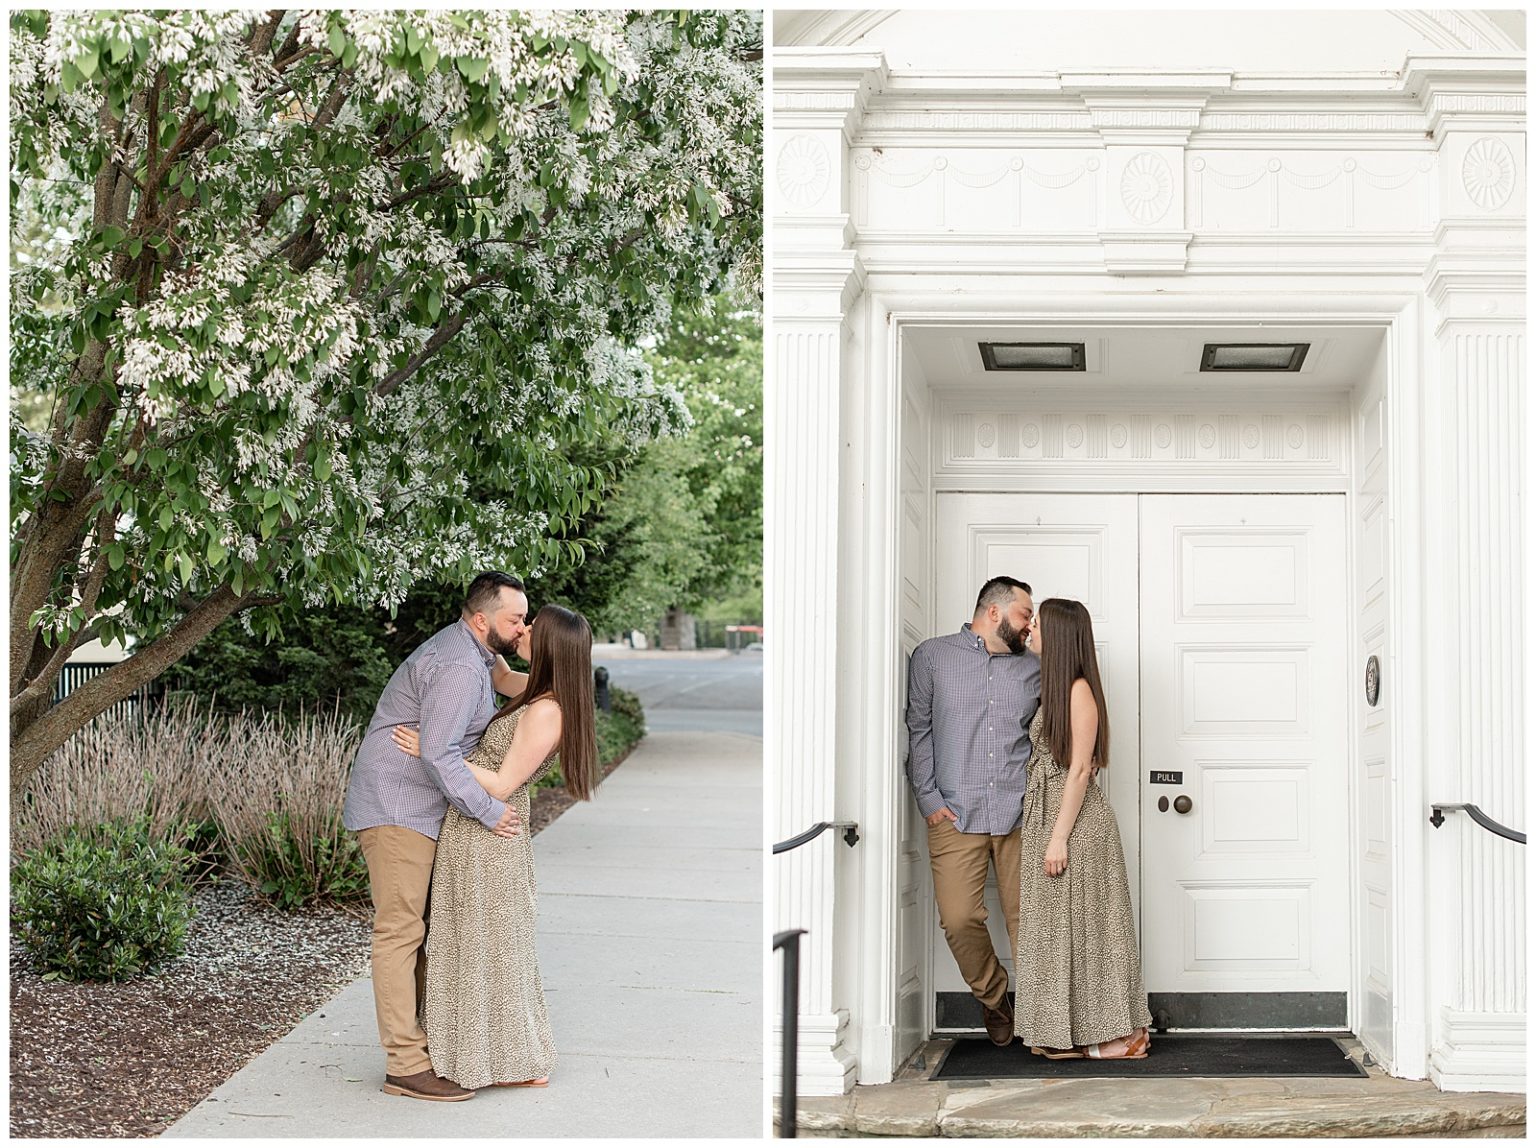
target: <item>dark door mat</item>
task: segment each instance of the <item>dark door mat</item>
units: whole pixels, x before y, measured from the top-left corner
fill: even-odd
[[[1367,1075],[1331,1037],[1312,1036],[1154,1034],[1149,1055],[1141,1060],[1050,1059],[1033,1054],[1020,1041],[1001,1048],[985,1038],[957,1039],[931,1078],[943,1080],[1027,1078],[1121,1077],[1363,1077]]]

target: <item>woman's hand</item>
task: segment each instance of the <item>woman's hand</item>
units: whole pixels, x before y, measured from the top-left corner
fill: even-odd
[[[1052,837],[1049,841],[1044,856],[1044,867],[1046,875],[1052,877],[1057,877],[1064,873],[1068,863],[1068,849],[1066,841]]]
[[[420,742],[419,733],[414,727],[406,726],[397,726],[392,729],[391,735],[394,742],[403,752],[410,756],[420,757]]]

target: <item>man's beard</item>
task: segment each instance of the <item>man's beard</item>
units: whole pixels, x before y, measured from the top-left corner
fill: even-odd
[[[495,632],[488,632],[486,640],[486,646],[491,652],[510,658],[516,655],[518,641],[505,639]]]
[[[1027,639],[1025,631],[1013,627],[1006,617],[999,620],[996,632],[997,637],[1007,645],[1012,654],[1018,655],[1025,651]]]

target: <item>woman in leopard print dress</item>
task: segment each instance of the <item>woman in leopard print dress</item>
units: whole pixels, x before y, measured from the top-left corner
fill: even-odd
[[[512,839],[500,837],[450,807],[438,839],[433,869],[422,1020],[434,1072],[469,1089],[545,1085],[556,1058],[547,1016],[535,945],[536,884],[529,824],[531,784],[546,775],[559,760],[566,788],[577,799],[589,798],[598,778],[589,626],[581,615],[552,604],[541,610],[519,645],[518,654],[530,662],[524,692],[496,714],[466,764],[489,794],[514,806],[524,830]],[[395,740],[408,752],[416,752],[414,733],[400,729]]]
[[[1098,768],[1108,765],[1108,718],[1097,666],[1090,614],[1080,602],[1050,598],[1039,606],[1028,641],[1041,660],[1041,703],[1030,729],[1032,747],[1022,816],[1020,914],[1015,967],[1016,986],[1015,1031],[1035,1053],[1049,1057],[1140,1058],[1147,1054],[1151,1018],[1143,985],[1124,856],[1113,809],[1093,779]]]

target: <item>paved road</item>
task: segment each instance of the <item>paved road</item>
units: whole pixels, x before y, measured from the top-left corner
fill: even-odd
[[[648,729],[654,731],[731,732],[763,737],[763,656],[760,652],[735,654],[715,650],[691,652],[634,651],[614,646],[600,646],[594,649],[594,664],[608,667],[612,684],[638,694],[646,710]]]

